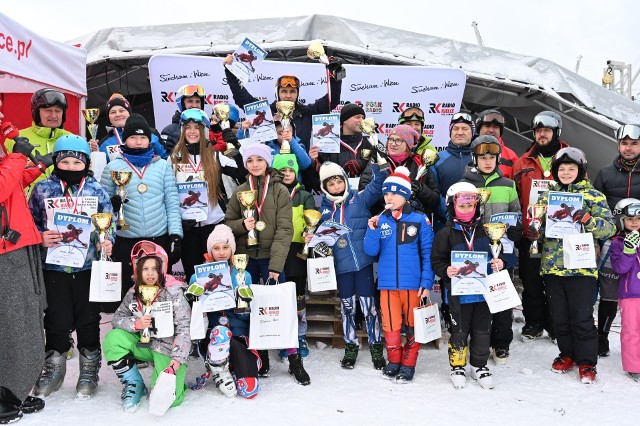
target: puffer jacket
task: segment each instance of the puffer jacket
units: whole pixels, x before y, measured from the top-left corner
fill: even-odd
[[[268,169],[267,173],[271,175],[260,219],[266,223],[265,231],[257,232],[260,246],[257,250],[246,248],[248,232],[244,226],[243,209],[237,198],[237,192],[251,190],[250,182],[246,182],[236,188],[236,191],[229,201],[225,217],[225,222],[232,230],[237,239],[237,254],[248,254],[251,258],[261,259],[270,258],[268,269],[273,272],[282,273],[293,236],[292,212],[290,194],[286,187],[281,183],[281,179],[275,171]],[[258,192],[257,197],[258,202],[262,201],[265,176],[257,178],[248,175],[247,179],[252,178]],[[254,207],[254,217],[258,220],[258,212]]]
[[[388,210],[380,216],[376,230],[367,228],[364,244],[364,252],[371,256],[379,256],[378,267],[378,290],[417,290],[421,288],[431,290],[433,286],[434,275],[431,266],[431,252],[434,236],[429,219],[422,213],[415,210],[407,203],[403,209],[402,216],[397,221]]]
[[[618,296],[620,299],[631,298],[640,298],[640,262],[637,260],[640,259],[640,247],[636,248],[636,253],[632,254],[627,254],[623,252],[624,248],[624,240],[625,234],[621,234],[612,239],[611,248],[611,262],[614,272],[620,274],[618,288]]]
[[[166,161],[155,156],[148,165],[142,180],[135,173],[123,158],[121,153],[106,166],[101,179],[101,183],[111,198],[115,194],[117,188],[111,177],[111,171],[131,171],[132,175],[130,182],[125,186],[128,202],[124,203],[124,212],[125,220],[131,227],[127,230],[120,230],[116,232],[119,237],[130,238],[155,237],[166,235],[174,235],[183,236],[180,207],[174,174],[172,168]],[[146,183],[148,190],[144,193],[138,192],[137,187],[142,182]]]
[[[39,182],[35,187],[29,202],[29,206],[36,225],[39,231],[43,232],[48,229],[47,224],[47,210],[45,204],[47,198],[64,198],[60,179],[54,173],[47,180]],[[112,206],[110,198],[102,186],[92,176],[86,178],[84,186],[80,194],[81,197],[97,197],[97,212],[113,214]],[[72,273],[91,269],[92,265],[92,261],[97,259],[97,255],[96,244],[97,240],[94,234],[88,238],[89,245],[87,255],[84,265],[80,268],[74,268],[44,263],[44,269],[48,270]],[[112,226],[107,232],[107,238],[113,243],[115,243],[115,235],[113,231],[116,227]],[[71,186],[71,194],[70,199],[75,200],[75,195],[78,195],[78,185]],[[43,261],[46,256],[46,250],[43,250]],[[84,214],[82,211],[76,214]]]
[[[166,274],[165,286],[158,292],[157,302],[172,301],[174,324],[174,336],[165,338],[151,338],[151,350],[172,358],[181,364],[185,364],[189,355],[191,347],[190,328],[191,307],[184,297],[185,284]],[[138,301],[134,294],[135,286],[128,291],[120,305],[114,314],[112,321],[112,327],[124,330],[131,333],[140,333],[135,328],[135,321],[142,316],[141,310],[142,302]]]
[[[513,179],[514,174],[513,169],[515,163],[519,158],[517,154],[513,150],[506,146],[502,137],[497,138],[501,145],[502,151],[500,155],[500,159],[499,168],[502,172],[504,177],[509,179]]]
[[[445,301],[463,304],[482,302],[486,301],[482,295],[471,295],[451,296],[451,278],[448,277],[446,270],[451,264],[451,251],[469,251],[461,225],[459,223],[449,220],[444,228],[439,231],[435,237],[431,254],[432,267],[435,274],[440,277],[444,286]],[[480,219],[476,224],[472,250],[478,252],[486,252],[490,261],[492,257],[490,245],[491,241],[487,236],[482,225],[482,221]],[[515,266],[501,253],[499,258],[503,260],[505,269],[510,268]],[[493,272],[488,261],[487,264],[487,275]]]
[[[371,216],[370,209],[382,196],[382,185],[389,172],[380,172],[377,165],[372,165],[373,181],[361,192],[351,189],[345,176],[348,194],[344,202],[337,204],[330,201],[323,194],[320,210],[322,217],[320,223],[331,220],[348,226],[352,231],[343,236],[348,243],[344,248],[340,248],[337,244],[332,247],[337,274],[359,271],[366,266],[371,265],[375,261],[374,257],[364,253],[364,239],[368,225],[368,221]]]
[[[120,145],[120,140],[122,140],[123,129],[117,128],[108,128],[108,135],[99,141],[99,151],[105,153],[107,158],[107,162],[111,161],[111,157],[115,158],[118,152],[114,152],[108,147]],[[155,132],[152,132],[151,137],[150,144],[154,149],[154,153],[163,159],[167,159],[168,153],[160,143],[159,139]],[[117,138],[114,132],[119,133]]]
[[[470,145],[462,146],[455,145],[451,140],[445,150],[439,152],[439,159],[437,163],[432,166],[431,170],[440,192],[440,207],[436,210],[438,226],[438,230],[446,220],[447,216],[445,201],[446,193],[450,186],[457,182],[462,178],[467,167],[471,161],[471,156]]]
[[[640,199],[640,160],[632,167],[625,165],[621,160],[619,155],[611,164],[603,168],[599,171],[593,184],[594,188],[601,192],[606,196],[610,209],[613,211],[618,201],[627,198],[635,198]]]
[[[604,240],[613,236],[616,231],[614,219],[603,194],[595,189],[587,178],[577,183],[564,186],[555,183],[549,186],[549,190],[540,195],[539,203],[547,206],[548,202],[549,191],[557,191],[573,193],[581,193],[583,197],[583,209],[589,212],[591,219],[584,226],[584,232],[591,232],[595,240]],[[541,274],[548,274],[562,276],[586,276],[597,277],[598,273],[597,268],[579,269],[565,269],[563,259],[563,239],[546,238],[541,231],[542,247]],[[597,242],[594,240],[594,247]]]
[[[291,199],[292,205],[293,237],[285,265],[286,277],[293,277],[306,276],[306,262],[297,255],[304,247],[304,239],[302,235],[305,228],[305,224],[303,212],[309,209],[316,210],[315,201],[311,193],[307,192],[302,184],[298,183],[296,186],[296,191]]]

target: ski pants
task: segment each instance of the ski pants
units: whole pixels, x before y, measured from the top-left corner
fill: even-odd
[[[477,368],[486,366],[490,353],[491,314],[486,301],[473,303],[460,304],[456,297],[452,297],[449,304],[451,322],[449,346],[455,350],[464,353],[467,346],[467,342],[469,338],[470,364]]]
[[[519,251],[519,275],[522,281],[523,287],[522,299],[523,313],[526,325],[538,325],[549,332],[553,333],[553,324],[551,318],[551,312],[545,294],[545,282],[540,274],[541,266],[541,259],[530,257],[529,249],[532,242],[525,238],[522,238]]]
[[[365,319],[369,344],[381,343],[381,339],[379,315],[378,311],[375,305],[375,287],[373,277],[373,266],[369,265],[356,272],[345,273],[337,275],[337,282],[339,295],[341,299],[341,307],[344,342],[352,344],[358,344],[358,339],[356,335],[355,319],[356,311],[356,294],[358,295]]]
[[[624,372],[636,373],[640,373],[640,298],[626,298],[619,300],[622,320],[621,341],[621,346],[622,364]]]

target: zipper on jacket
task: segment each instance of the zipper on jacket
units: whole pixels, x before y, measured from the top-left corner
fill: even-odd
[[[396,242],[395,246],[396,264],[396,289],[399,290],[399,258],[398,254],[399,250],[399,245],[397,241]],[[400,226],[400,222],[396,222],[396,240],[397,238],[397,234]],[[401,236],[403,242],[404,240],[404,233],[403,231],[402,238]],[[403,230],[405,225],[403,222]]]

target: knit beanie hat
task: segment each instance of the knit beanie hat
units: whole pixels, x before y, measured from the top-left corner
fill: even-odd
[[[129,102],[123,95],[118,93],[113,93],[109,99],[106,104],[107,116],[109,113],[110,109],[116,106],[120,106],[124,108],[131,114],[132,110]]]
[[[343,202],[346,198],[349,192],[349,183],[348,178],[343,168],[337,164],[326,160],[320,167],[319,174],[321,185],[321,189],[328,200],[337,203]],[[331,178],[336,176],[342,178],[345,183],[345,191],[339,195],[333,195],[329,193],[326,187],[326,181]]]
[[[225,243],[229,245],[233,254],[231,255],[235,254],[236,248],[236,243],[235,238],[231,229],[229,226],[222,224],[217,224],[214,229],[209,236],[207,240],[207,253],[210,254],[212,249],[215,244],[220,243]]]
[[[346,103],[342,108],[340,114],[340,124],[342,125],[343,122],[356,115],[360,114],[366,117],[365,111],[360,105],[352,103]]]
[[[139,135],[145,135],[151,142],[151,130],[146,120],[142,115],[133,112],[127,120],[124,127],[122,140],[126,142],[126,141],[130,136]]]
[[[409,176],[410,174],[409,170],[403,166],[398,166],[385,180],[382,187],[382,193],[385,194],[391,192],[402,196],[408,200],[411,196],[411,180]]]
[[[459,117],[455,119],[452,119],[449,125],[449,134],[451,137],[451,133],[453,128],[455,124],[462,123],[466,124],[471,128],[472,134],[472,135],[476,135],[475,124],[473,121],[469,121],[463,117]]]
[[[420,135],[418,132],[408,125],[401,124],[394,127],[389,135],[389,136],[394,135],[399,137],[404,140],[407,145],[409,149],[412,149],[414,145],[419,141]]]
[[[284,168],[288,168],[293,169],[297,177],[299,170],[299,166],[295,154],[278,154],[273,157],[273,162],[272,167],[276,170],[280,170]]]
[[[248,159],[252,156],[258,156],[262,158],[266,161],[270,167],[273,161],[272,149],[265,144],[261,143],[255,143],[245,148],[244,149],[242,155],[244,165],[246,166]]]

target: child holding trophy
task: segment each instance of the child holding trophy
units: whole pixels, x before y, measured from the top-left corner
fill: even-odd
[[[135,285],[126,295],[113,317],[112,322],[113,329],[106,335],[103,345],[105,358],[112,367],[123,385],[122,399],[123,409],[132,413],[136,411],[141,400],[148,392],[135,360],[153,361],[154,369],[151,378],[151,386],[154,387],[162,371],[175,376],[175,399],[170,406],[176,406],[182,403],[186,389],[185,378],[187,367],[186,363],[191,345],[189,330],[191,311],[188,303],[184,296],[184,284],[168,274],[168,255],[162,247],[150,241],[142,240],[135,244],[131,252],[131,261],[134,267]],[[152,329],[159,334],[165,334],[167,330],[156,329],[157,325],[148,310],[163,303],[163,312],[171,311],[173,332],[164,337],[149,336]]]
[[[208,380],[213,379],[216,386],[226,397],[233,397],[239,395],[245,398],[250,399],[256,396],[259,390],[258,373],[261,363],[258,351],[248,349],[249,343],[249,330],[250,312],[247,305],[249,292],[247,290],[251,284],[251,275],[245,270],[247,261],[247,255],[235,255],[236,247],[236,241],[231,229],[227,225],[221,224],[212,231],[207,240],[207,252],[205,256],[207,261],[216,262],[224,261],[229,263],[231,267],[231,279],[233,287],[237,295],[238,307],[220,312],[209,312],[207,321],[211,329],[205,365],[208,371],[196,379],[197,384],[190,384],[190,389],[200,389],[206,384]],[[205,290],[200,286],[201,291],[194,290],[194,286],[199,286],[194,273],[190,281],[189,290],[195,293],[200,293]]]
[[[313,197],[298,180],[299,165],[295,154],[278,154],[274,156],[272,168],[282,173],[282,183],[290,193],[292,207],[293,229],[293,237],[285,265],[285,272],[288,280],[296,283],[296,289],[298,320],[298,338],[299,342],[298,351],[302,357],[308,356],[309,351],[306,339],[307,327],[305,297],[307,276],[306,253],[302,252],[304,245],[303,231],[305,233],[305,224],[309,221],[317,223],[322,215],[316,209]],[[280,358],[286,358],[286,350],[280,350]]]
[[[444,291],[443,298],[449,305],[449,313],[451,321],[451,335],[448,345],[449,362],[451,367],[450,376],[454,388],[459,389],[466,386],[466,372],[467,356],[470,351],[471,376],[485,389],[493,388],[492,374],[487,366],[490,350],[491,313],[483,295],[485,286],[479,293],[476,288],[453,295],[452,286],[452,278],[459,278],[472,271],[478,276],[485,276],[493,271],[497,272],[508,266],[503,254],[487,263],[486,270],[477,271],[473,267],[478,265],[469,260],[465,261],[465,266],[457,267],[452,264],[452,251],[474,252],[474,256],[484,254],[489,258],[492,252],[489,239],[482,225],[481,208],[481,198],[478,190],[473,184],[466,182],[459,182],[452,185],[447,192],[446,197],[447,212],[450,218],[446,226],[436,234],[431,255],[431,262],[435,274],[442,278]],[[470,344],[467,342],[471,335]]]
[[[367,231],[364,242],[364,252],[372,256],[379,256],[378,283],[383,328],[389,363],[383,369],[383,377],[401,383],[411,382],[414,375],[420,344],[415,341],[413,310],[420,305],[421,298],[428,297],[433,284],[434,277],[430,262],[430,257],[433,240],[433,231],[427,216],[408,203],[412,195],[410,173],[406,167],[400,165],[384,182],[382,189],[384,195],[385,209],[382,214],[369,219]],[[406,332],[406,343],[402,346],[401,330]]]
[[[265,285],[270,280],[277,282],[284,282],[284,268],[293,235],[292,212],[290,193],[281,182],[282,178],[274,170],[269,167],[273,160],[271,149],[266,145],[259,143],[245,148],[243,155],[245,166],[249,172],[248,181],[237,188],[235,194],[230,200],[224,220],[238,239],[238,251],[249,256],[247,270],[253,278],[254,284],[258,284],[261,278]],[[296,348],[288,348],[289,371],[294,375],[297,382],[305,385],[311,382]],[[268,351],[261,350],[262,367],[259,373],[262,377],[268,375],[270,365]]]
[[[108,232],[108,237],[102,245],[96,239],[81,234],[82,229],[77,230],[65,226],[58,231],[53,218],[57,212],[86,216],[100,212],[111,214],[112,208],[108,194],[96,180],[88,174],[90,163],[90,147],[84,139],[75,135],[64,135],[56,141],[53,149],[54,171],[48,179],[40,182],[34,188],[29,204],[36,226],[42,234],[44,247],[64,251],[62,244],[81,244],[73,237],[81,237],[81,243],[87,245],[87,254],[81,267],[64,266],[65,261],[43,264],[48,307],[45,312],[44,323],[46,338],[46,356],[44,368],[37,382],[35,390],[37,396],[48,396],[62,385],[66,372],[67,352],[70,348],[69,330],[76,330],[79,351],[80,372],[76,389],[78,399],[89,399],[95,393],[98,383],[98,373],[101,363],[100,336],[100,303],[89,302],[89,295],[92,261],[96,259],[98,251],[102,250],[106,255],[110,255],[115,236],[113,232]]]

